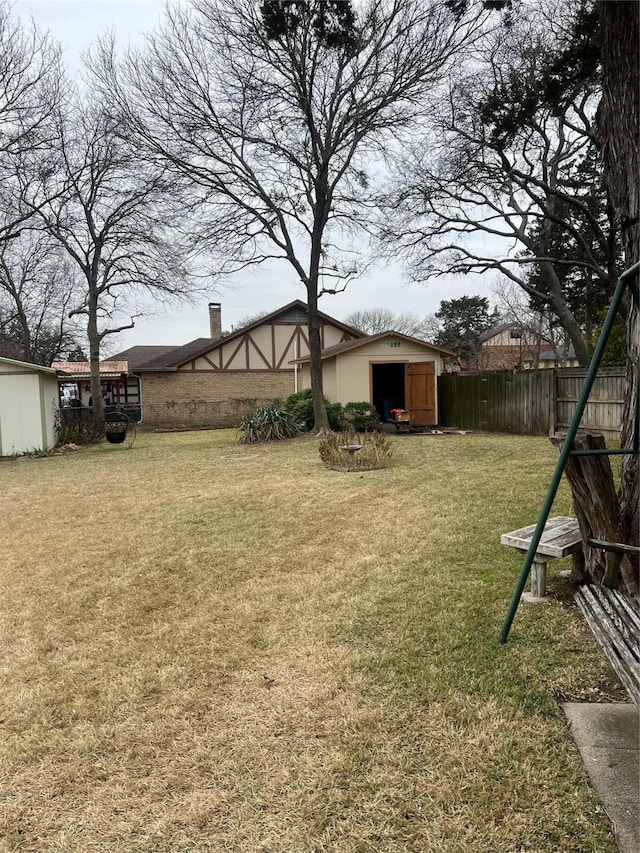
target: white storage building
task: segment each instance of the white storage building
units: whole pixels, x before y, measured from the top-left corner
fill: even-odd
[[[52,447],[56,442],[56,433],[55,422],[59,404],[58,384],[55,370],[42,366],[0,357],[0,456],[9,456]]]

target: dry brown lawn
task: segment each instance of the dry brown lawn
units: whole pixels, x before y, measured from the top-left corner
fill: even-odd
[[[497,545],[500,532],[535,520],[554,460],[545,440],[479,436],[395,438],[391,468],[362,474],[341,474],[323,469],[313,437],[266,446],[238,446],[231,431],[162,435],[142,434],[131,451],[106,447],[57,456],[0,462],[1,611],[0,850],[33,853],[239,851],[273,853],[395,851],[474,853],[534,851],[615,851],[610,828],[590,789],[552,694],[577,696],[606,689],[608,670],[566,596],[519,614],[507,647],[494,642],[520,565],[512,552]]]

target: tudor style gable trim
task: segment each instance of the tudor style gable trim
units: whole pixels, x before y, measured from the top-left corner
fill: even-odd
[[[198,339],[139,366],[135,372],[237,372],[292,371],[292,360],[309,354],[307,306],[298,299],[220,340]],[[364,337],[363,333],[320,312],[322,347],[333,346]]]

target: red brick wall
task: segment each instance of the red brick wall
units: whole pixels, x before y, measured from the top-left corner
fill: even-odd
[[[524,367],[523,360],[529,356],[535,357],[539,354],[540,348],[533,345],[497,346],[483,346],[478,354],[475,369],[480,371],[489,370],[510,370],[521,369]]]

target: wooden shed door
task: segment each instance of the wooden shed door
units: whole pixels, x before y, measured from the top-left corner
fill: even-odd
[[[420,362],[407,365],[405,384],[405,407],[413,414],[412,423],[418,425],[430,425],[436,423],[436,402],[435,367],[433,362]]]

